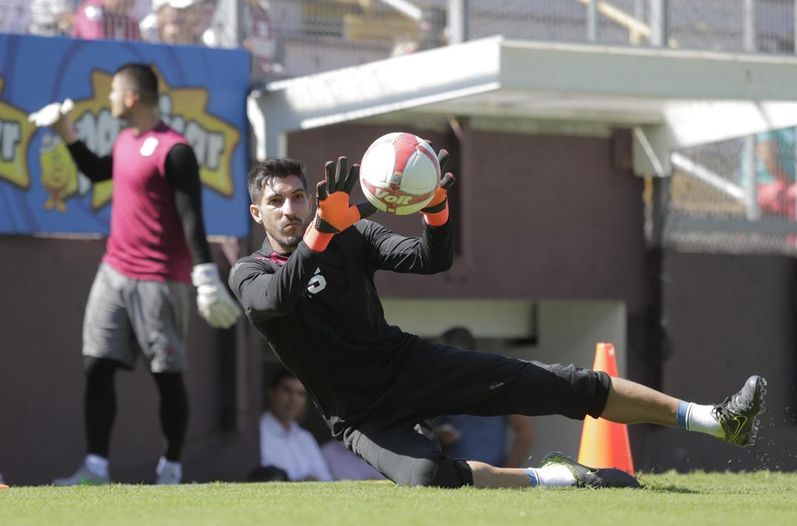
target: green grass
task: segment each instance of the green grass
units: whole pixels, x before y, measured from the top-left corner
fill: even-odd
[[[0,491],[0,526],[49,525],[211,525],[366,525],[399,524],[403,526],[426,525],[545,526],[568,525],[608,526],[673,524],[690,526],[717,525],[797,525],[797,473],[756,472],[736,474],[711,473],[640,475],[646,488],[639,490],[589,490],[569,489],[501,490],[402,488],[383,482],[237,484],[221,483],[164,487],[129,485],[61,488],[49,487],[15,487]]]

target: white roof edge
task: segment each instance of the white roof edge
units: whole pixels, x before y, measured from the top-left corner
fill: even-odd
[[[502,47],[509,49],[541,50],[583,53],[596,55],[608,54],[631,57],[638,57],[688,59],[707,59],[719,61],[744,62],[767,64],[784,64],[797,65],[797,55],[752,53],[739,53],[704,50],[640,47],[598,44],[558,42],[526,40],[512,40],[502,39]]]
[[[566,120],[589,114],[594,121],[604,114],[608,123],[621,114],[624,124],[635,126],[660,122],[669,138],[656,145],[658,151],[715,140],[730,134],[745,134],[777,125],[787,125],[797,118],[797,56],[769,55],[508,40],[492,37],[269,84],[265,93],[253,101],[265,119],[267,130],[262,134],[271,138],[268,150],[273,152],[274,137],[292,131],[418,108],[444,113],[455,108],[458,115],[506,115],[516,118],[560,118]],[[634,114],[640,122],[632,122]]]
[[[697,51],[524,42],[502,42],[500,79],[502,87],[535,91],[556,91],[571,95],[609,96],[633,98],[649,98],[667,100],[797,100],[797,57],[753,54],[739,54]]]
[[[309,75],[271,82],[266,85],[267,92],[284,91],[309,82],[327,82],[340,79],[341,76],[356,74],[363,70],[403,67],[417,67],[416,63],[428,63],[429,61],[450,62],[449,55],[460,55],[472,53],[484,57],[484,51],[493,49],[497,53],[505,40],[502,35],[469,41],[460,44],[436,48],[416,53],[401,55],[367,63]]]

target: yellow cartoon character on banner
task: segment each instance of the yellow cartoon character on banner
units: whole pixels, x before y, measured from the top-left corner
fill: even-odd
[[[40,146],[39,154],[41,169],[41,183],[50,196],[44,204],[44,208],[49,210],[54,208],[60,212],[66,212],[65,199],[78,192],[79,187],[78,180],[78,171],[65,145],[57,136],[48,134],[44,136]]]

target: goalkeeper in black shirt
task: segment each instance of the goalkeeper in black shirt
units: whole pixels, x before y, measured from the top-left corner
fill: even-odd
[[[589,415],[623,423],[647,422],[701,432],[744,447],[754,443],[767,382],[752,375],[739,391],[717,405],[690,404],[630,381],[591,370],[519,360],[431,343],[386,323],[373,278],[377,270],[427,275],[448,270],[453,262],[452,230],[449,221],[447,194],[454,178],[446,173],[433,200],[421,211],[425,229],[420,237],[403,237],[366,218],[376,210],[370,203],[350,204],[350,192],[358,180],[359,168],[342,157],[325,165],[325,179],[317,186],[315,220],[302,165],[289,159],[270,159],[253,167],[248,178],[251,217],[265,228],[266,239],[261,250],[236,262],[230,274],[230,284],[251,321],[287,368],[300,378],[337,440],[397,484],[450,487],[601,486],[638,486],[636,479],[616,469],[592,469],[561,454],[548,455],[539,468],[499,468],[479,462],[445,458],[426,420],[443,414],[501,415],[506,414],[539,415],[560,414],[577,420]],[[441,149],[441,167],[448,155]]]

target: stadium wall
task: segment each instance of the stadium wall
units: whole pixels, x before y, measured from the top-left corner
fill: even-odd
[[[0,276],[3,310],[0,319],[0,400],[0,470],[7,482],[16,485],[43,484],[72,472],[85,455],[82,409],[83,378],[81,352],[81,332],[83,312],[94,275],[105,247],[104,239],[64,239],[0,236]],[[192,410],[184,455],[186,481],[241,480],[258,463],[256,422],[259,415],[260,383],[259,353],[236,353],[237,342],[250,336],[244,324],[232,331],[212,331],[193,311],[189,341],[189,371],[186,376]],[[116,482],[151,482],[154,478],[154,469],[162,447],[158,417],[158,400],[155,384],[141,362],[133,373],[117,374],[117,416],[111,444],[111,475]],[[212,244],[214,256],[223,273],[228,266],[218,244]],[[262,344],[256,339],[248,347],[255,350]]]
[[[455,215],[459,236],[459,256],[452,271],[442,276],[377,275],[381,294],[399,297],[481,297],[571,299],[623,299],[632,310],[642,308],[646,303],[644,260],[642,181],[632,175],[630,168],[615,166],[613,141],[631,138],[554,136],[499,133],[470,129],[465,122],[463,140],[431,130],[408,130],[431,140],[437,148],[446,146],[454,155],[450,168],[457,174]],[[290,135],[288,153],[305,161],[311,185],[318,181],[324,161],[340,155],[354,156],[364,151],[375,137],[393,130],[381,126],[361,125],[336,125]],[[418,216],[392,217],[382,214],[375,219],[402,233],[412,234],[421,231]]]
[[[461,142],[438,130],[412,130],[453,151],[452,168],[459,176],[456,204],[461,249],[451,272],[433,277],[382,274],[376,281],[384,297],[469,299],[607,300],[624,302],[628,321],[628,376],[638,380],[647,374],[645,321],[651,297],[643,232],[642,182],[617,160],[618,142],[628,138],[621,132],[603,138],[502,133],[473,129],[465,122]],[[642,426],[632,428],[632,447],[639,468],[715,469],[795,466],[788,452],[794,450],[794,308],[791,301],[795,263],[786,257],[703,256],[667,253],[665,260],[665,308],[672,350],[664,364],[663,387],[677,395],[711,403],[719,393],[731,393],[753,369],[770,377],[770,401],[763,445],[750,451],[728,449],[707,438]],[[80,333],[85,300],[105,243],[100,239],[60,239],[0,236],[0,273],[3,295],[0,395],[3,399],[0,471],[13,484],[40,484],[73,470],[84,454],[81,400],[83,386]],[[190,337],[191,367],[187,377],[192,414],[185,460],[186,481],[241,480],[257,461],[257,420],[260,408],[262,367],[264,344],[243,322],[233,333],[215,333],[194,315]],[[114,431],[111,458],[113,479],[124,482],[150,481],[160,448],[156,390],[141,365],[133,374],[120,374],[117,425]],[[289,155],[305,160],[312,185],[318,180],[323,162],[343,153],[355,158],[377,136],[390,130],[376,125],[340,125],[290,135]],[[400,218],[381,215],[377,218],[401,233],[418,232],[418,217]],[[239,251],[250,252],[263,241],[257,229]],[[220,245],[212,245],[217,262],[227,267]]]
[[[736,391],[749,374],[756,373],[765,376],[769,381],[766,411],[762,417],[760,439],[756,447],[743,450],[699,435],[662,428],[639,428],[643,439],[634,443],[635,460],[642,469],[713,470],[797,470],[797,417],[797,334],[795,300],[797,264],[793,258],[782,256],[692,254],[667,252],[664,261],[664,305],[669,343],[663,366],[664,388],[673,395],[704,403],[719,403],[718,396]]]

